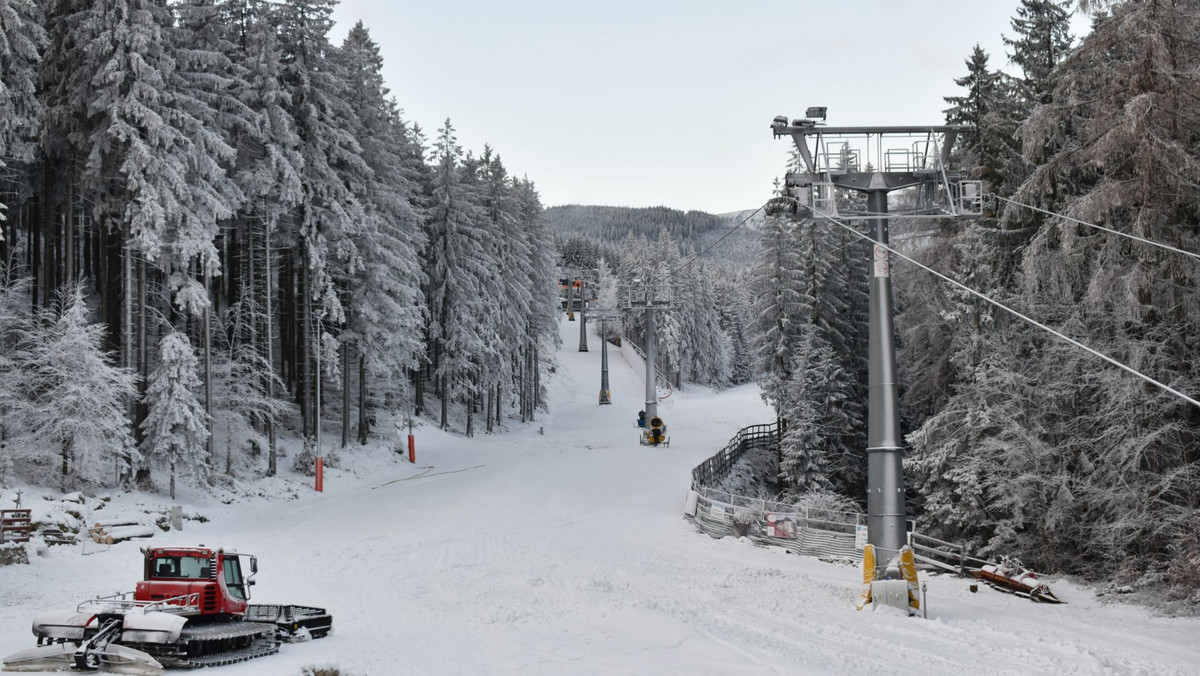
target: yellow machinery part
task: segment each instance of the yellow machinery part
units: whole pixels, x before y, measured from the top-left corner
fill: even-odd
[[[920,611],[919,582],[915,562],[914,553],[911,547],[906,545],[900,551],[899,558],[901,575],[906,582],[908,587],[909,606],[914,611]]]
[[[864,546],[863,555],[863,584],[858,598],[856,602],[856,607],[859,611],[871,601],[871,589],[876,573],[875,554],[873,545],[868,544]]]

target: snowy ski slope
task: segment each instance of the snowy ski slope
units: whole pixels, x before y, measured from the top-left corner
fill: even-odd
[[[965,579],[928,577],[929,620],[912,619],[890,610],[855,612],[859,571],[729,539],[715,540],[698,533],[680,516],[692,466],[719,449],[738,428],[771,418],[753,386],[717,393],[695,388],[676,393],[659,408],[673,436],[670,449],[640,448],[633,422],[643,398],[642,381],[615,349],[609,351],[613,406],[598,406],[600,345],[593,335],[590,353],[578,353],[578,324],[564,322],[558,373],[551,385],[553,411],[538,422],[498,436],[456,437],[423,427],[417,431],[418,461],[415,467],[379,447],[355,452],[359,472],[327,471],[324,495],[301,487],[293,500],[277,499],[291,489],[282,481],[262,483],[265,498],[244,498],[227,505],[205,495],[192,496],[184,511],[205,513],[212,521],[154,537],[153,544],[220,545],[260,556],[254,601],[323,605],[335,616],[331,638],[283,647],[280,654],[214,670],[213,676],[297,675],[305,664],[332,664],[357,675],[561,675],[972,674],[1095,674],[1164,676],[1200,673],[1200,620],[1159,618],[1138,607],[1100,605],[1091,589],[1057,581],[1053,587],[1067,605],[1044,606],[984,588],[972,595]],[[68,608],[93,595],[131,589],[142,568],[136,543],[91,555],[56,547],[34,565],[0,568],[0,656],[34,645],[29,620],[41,609]],[[108,513],[164,506],[165,496],[117,496]]]

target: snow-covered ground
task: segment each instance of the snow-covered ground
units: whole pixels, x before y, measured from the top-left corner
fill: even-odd
[[[659,408],[673,437],[669,448],[639,447],[634,420],[643,400],[642,380],[614,350],[610,350],[612,406],[598,406],[600,345],[593,335],[590,353],[578,353],[578,324],[564,322],[559,371],[551,385],[553,411],[537,422],[500,435],[466,439],[423,427],[417,430],[418,463],[411,465],[380,447],[352,452],[358,472],[328,471],[323,495],[301,487],[293,500],[241,498],[227,505],[213,496],[193,496],[183,509],[210,519],[152,539],[153,544],[217,545],[259,555],[254,601],[324,605],[335,617],[334,635],[317,641],[283,646],[280,654],[214,670],[222,676],[262,674],[298,675],[305,664],[331,664],[359,675],[770,674],[1143,674],[1200,674],[1200,620],[1157,617],[1139,607],[1100,604],[1090,589],[1058,581],[1053,588],[1067,605],[1044,606],[984,588],[972,595],[965,579],[928,577],[929,620],[912,619],[890,609],[856,612],[859,570],[699,533],[680,515],[693,466],[722,447],[738,428],[772,418],[753,386],[716,393],[693,387],[674,394]],[[70,607],[95,594],[131,589],[142,568],[137,543],[89,555],[58,546],[29,565],[0,568],[0,656],[34,645],[28,623],[38,610]],[[165,496],[117,495],[101,514],[110,517],[166,506]],[[278,480],[263,484],[263,493],[277,496],[288,489]]]

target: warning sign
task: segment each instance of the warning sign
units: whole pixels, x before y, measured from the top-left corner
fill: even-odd
[[[881,245],[876,244],[874,247],[874,277],[890,277],[890,269],[888,251]]]

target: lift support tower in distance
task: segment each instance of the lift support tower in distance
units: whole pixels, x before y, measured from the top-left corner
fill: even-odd
[[[771,127],[775,137],[791,136],[804,164],[803,171],[787,173],[785,185],[799,210],[810,212],[816,219],[867,220],[873,245],[869,301],[869,407],[867,455],[868,467],[868,544],[864,552],[864,587],[859,607],[870,601],[919,610],[914,556],[907,542],[906,512],[893,321],[892,284],[889,258],[888,194],[899,189],[913,189],[915,210],[905,216],[928,218],[957,218],[978,216],[982,205],[981,183],[948,168],[952,147],[959,133],[972,130],[970,126],[917,126],[825,127],[825,108],[809,108],[805,118],[789,122],[786,116],[776,117]],[[837,189],[866,193],[866,212],[838,212]]]
[[[625,310],[644,310],[646,319],[646,342],[645,347],[646,375],[645,427],[641,429],[641,444],[646,445],[669,445],[665,422],[658,414],[658,401],[656,363],[656,335],[655,312],[673,309],[670,285],[661,285],[635,280],[629,289],[624,305]]]

